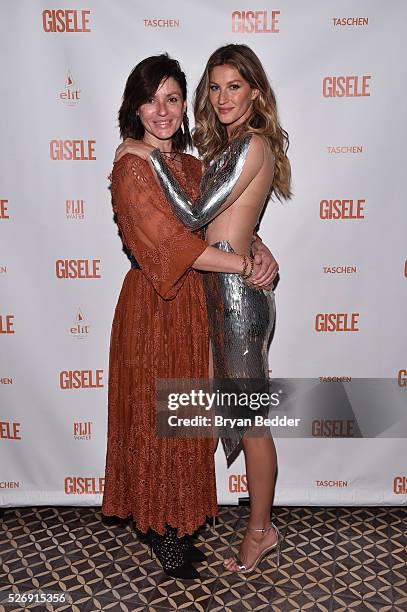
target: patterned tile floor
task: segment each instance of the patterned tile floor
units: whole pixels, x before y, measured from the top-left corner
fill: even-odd
[[[407,610],[407,592],[405,508],[299,508],[293,507],[275,508],[274,519],[284,537],[279,571],[275,565],[275,554],[263,560],[254,573],[246,577],[231,574],[223,569],[222,562],[230,547],[236,551],[243,534],[248,512],[248,507],[221,507],[215,533],[209,526],[201,531],[196,544],[207,553],[208,563],[197,566],[201,574],[201,581],[184,582],[168,578],[155,560],[151,560],[147,545],[139,540],[128,521],[101,521],[100,509],[91,507],[8,508],[0,521],[0,610],[71,610],[75,612],[108,611],[153,611],[162,612],[166,610],[231,611],[271,610],[276,612],[304,610],[321,611],[369,610],[382,612]],[[8,593],[35,593],[63,593],[72,603],[11,604],[4,601]]]

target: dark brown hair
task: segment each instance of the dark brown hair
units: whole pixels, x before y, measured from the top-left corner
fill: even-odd
[[[146,58],[136,65],[130,74],[127,80],[118,116],[121,135],[123,139],[129,137],[139,140],[144,137],[144,127],[137,113],[139,107],[153,97],[162,81],[170,77],[174,78],[179,85],[182,93],[183,101],[187,98],[187,87],[185,74],[182,70],[178,61],[169,57],[167,53],[158,55]],[[172,148],[176,151],[183,151],[187,148],[191,148],[192,144],[187,113],[185,111],[182,123],[183,129],[179,128],[172,138]]]

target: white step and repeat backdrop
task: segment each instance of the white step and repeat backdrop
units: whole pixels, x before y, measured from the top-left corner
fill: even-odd
[[[276,292],[278,319],[269,359],[273,377],[393,378],[399,402],[406,390],[405,325],[406,268],[405,139],[406,54],[404,47],[407,5],[404,1],[348,0],[215,1],[79,0],[47,4],[45,0],[1,1],[1,44],[0,323],[0,505],[100,504],[103,489],[107,414],[108,349],[111,321],[123,278],[129,266],[113,223],[107,177],[119,138],[117,116],[125,81],[133,66],[145,57],[165,51],[179,59],[188,76],[190,98],[209,54],[222,43],[248,43],[262,59],[278,98],[281,123],[290,134],[294,197],[287,205],[269,204],[259,232],[281,262],[281,281]],[[279,473],[275,503],[305,505],[406,504],[406,446],[402,427],[390,436],[334,438],[327,422],[304,438],[278,437]],[[220,447],[216,453],[219,503],[234,503],[248,495],[242,454],[228,471]]]

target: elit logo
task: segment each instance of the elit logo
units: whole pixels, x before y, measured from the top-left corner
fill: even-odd
[[[7,314],[5,315],[0,315],[0,334],[14,334],[15,332],[13,328],[14,324],[14,315],[12,314]]]
[[[362,199],[357,200],[349,199],[351,200],[341,199],[331,199],[327,200],[320,200],[319,215],[322,220],[357,220],[364,219],[364,209],[366,200]]]
[[[0,420],[0,439],[17,440],[21,440],[21,436],[20,431],[21,423],[15,422],[6,421],[2,422]]]
[[[92,424],[91,420],[86,422],[73,422],[73,435],[75,440],[90,440],[92,432]]]
[[[67,476],[64,480],[64,490],[66,494],[102,494],[104,491],[105,478],[101,477],[89,477],[71,476]]]
[[[371,95],[370,90],[370,83],[371,75],[365,75],[361,76],[327,76],[322,79],[322,91],[323,97],[329,98],[340,97],[368,97]]]
[[[399,475],[394,478],[393,483],[393,492],[396,494],[406,494],[407,492],[407,477]]]
[[[398,373],[398,385],[401,387],[407,387],[407,370],[405,369],[401,369]]]
[[[88,389],[101,388],[104,386],[103,381],[103,369],[99,369],[95,370],[89,370],[61,371],[59,375],[59,387],[64,390],[77,389]]]
[[[358,321],[360,313],[318,313],[315,318],[315,332],[359,332]]]
[[[7,203],[8,205],[8,200],[4,199],[0,199],[0,220],[2,220],[9,219],[8,208]]]
[[[0,481],[0,489],[13,489],[20,488],[22,485],[23,484],[19,481]]]
[[[100,259],[90,260],[91,259],[80,260],[65,260],[56,260],[56,277],[59,279],[101,279],[100,268]]]
[[[233,474],[229,476],[229,492],[233,493],[248,492],[247,478],[246,474]]]
[[[83,220],[85,212],[84,207],[84,200],[65,200],[65,208],[66,216],[67,220]]]
[[[279,28],[278,23],[280,11],[276,10],[271,11],[263,10],[259,10],[255,11],[234,11],[232,14],[232,32],[237,33],[279,33]]]
[[[318,487],[332,487],[339,488],[348,487],[348,481],[336,480],[316,480],[314,484]]]
[[[368,26],[368,17],[332,17],[333,25],[336,26]]]
[[[76,140],[51,140],[49,143],[50,156],[51,160],[58,161],[56,160],[63,161],[96,161],[95,146],[96,140],[86,140],[78,139]]]
[[[81,90],[77,89],[77,88],[71,73],[68,69],[65,81],[65,86],[63,90],[59,92],[58,97],[65,105],[70,106],[75,106],[79,103]]]
[[[91,11],[89,10],[55,9],[45,9],[42,13],[42,24],[44,32],[51,32],[60,33],[64,32],[69,33],[90,32],[90,17]]]
[[[84,339],[88,338],[90,331],[90,326],[87,322],[83,313],[80,308],[78,308],[75,319],[74,325],[70,328],[70,332],[71,336],[77,339]]]
[[[354,432],[355,420],[344,420],[322,419],[312,420],[312,437],[354,437]]]

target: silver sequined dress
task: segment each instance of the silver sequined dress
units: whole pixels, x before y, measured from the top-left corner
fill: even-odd
[[[237,390],[245,393],[253,387],[244,381],[254,381],[257,389],[259,381],[268,382],[268,344],[275,320],[275,307],[274,292],[254,289],[246,285],[239,274],[223,273],[205,273],[204,281],[213,354],[215,387],[219,390],[231,390],[227,384],[224,388],[221,381],[237,380]],[[154,150],[151,155],[152,162],[166,196],[175,214],[189,229],[194,230],[207,225],[210,221],[224,210],[226,201],[240,177],[246,159],[251,135],[233,140],[229,145],[204,173],[201,182],[201,196],[196,202],[191,202],[165,164],[158,150]],[[240,451],[243,436],[251,425],[236,426],[222,429],[221,438],[229,466]],[[223,240],[210,245],[227,252],[234,252],[229,242]],[[233,407],[229,411],[222,408],[221,415],[237,414],[237,406]],[[249,416],[246,411],[240,409],[239,417]],[[260,412],[267,416],[268,410],[263,408]]]

